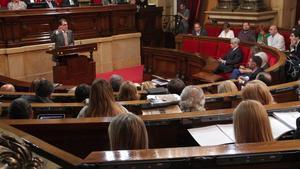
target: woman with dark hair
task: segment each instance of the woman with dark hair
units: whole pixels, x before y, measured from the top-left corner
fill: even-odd
[[[112,89],[108,82],[102,79],[97,79],[92,83],[90,96],[88,105],[82,108],[77,117],[79,118],[84,117],[108,117],[117,115],[121,113],[127,112],[127,110],[122,106],[116,103],[115,100]]]

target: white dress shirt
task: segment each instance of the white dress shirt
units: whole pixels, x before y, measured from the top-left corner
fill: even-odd
[[[277,33],[273,36],[272,35],[268,37],[267,42],[268,40],[268,46],[270,46],[276,48],[281,51],[285,51],[285,43],[284,38],[281,34]]]
[[[235,37],[234,34],[235,33],[231,30],[230,30],[226,33],[224,29],[219,35],[218,37],[221,38],[227,38],[231,39]]]

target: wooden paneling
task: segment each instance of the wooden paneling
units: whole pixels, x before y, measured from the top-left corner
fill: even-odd
[[[69,28],[74,31],[75,39],[86,39],[120,34],[136,32],[136,25],[135,21],[136,7],[133,5],[117,5],[113,6],[108,6],[76,7],[49,9],[36,9],[20,11],[0,11],[0,35],[5,34],[5,36],[0,36],[0,48],[18,47],[26,45],[32,45],[50,42],[50,33],[57,28],[59,18],[66,18],[69,23]]]

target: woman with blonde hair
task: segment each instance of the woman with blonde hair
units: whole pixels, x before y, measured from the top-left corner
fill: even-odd
[[[238,89],[236,85],[231,80],[227,80],[218,85],[218,89],[217,87],[218,93],[231,93],[238,92]]]
[[[246,100],[248,101],[243,101],[238,105],[233,114],[233,116],[234,130],[236,143],[243,143],[262,142],[266,142],[273,141],[273,137],[267,112],[263,105],[257,101],[253,100]]]
[[[141,88],[142,90],[146,90],[154,88],[156,88],[156,87],[154,83],[150,81],[146,81],[142,83]]]
[[[84,107],[83,107],[78,115],[78,118],[85,117],[108,117],[117,115],[121,113],[127,112],[127,110],[122,106],[116,103],[114,97],[112,88],[109,84],[109,83],[102,79],[97,79],[92,83],[88,105]]]
[[[180,96],[181,98],[181,100],[179,104],[182,111],[185,112],[199,111],[203,111],[206,109],[204,108],[205,102],[205,97],[204,93],[202,89],[194,86],[188,86],[184,88]]]
[[[137,89],[133,83],[129,81],[125,81],[125,83],[124,81],[120,87],[120,88],[118,96],[118,100],[120,101],[124,101],[139,100],[140,97],[137,91]]]
[[[274,99],[272,95],[269,90],[268,86],[264,83],[261,81],[257,80],[253,80],[253,81],[248,82],[244,88],[243,88],[241,93],[242,99],[243,100],[256,100],[260,102],[260,103],[264,105],[273,104],[275,103]]]
[[[141,118],[131,113],[123,113],[113,118],[109,126],[108,131],[111,149],[112,150],[125,150],[144,149],[148,149],[148,135],[145,124]]]

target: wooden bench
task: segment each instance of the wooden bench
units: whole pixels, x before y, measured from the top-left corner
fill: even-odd
[[[82,158],[86,157],[91,151],[100,151],[109,150],[109,140],[107,132],[108,126],[111,120],[110,116],[102,118],[94,118],[72,119],[42,120],[1,120],[1,122],[12,126],[30,134],[70,153]],[[170,114],[150,115],[141,116],[145,123],[148,131],[150,148],[184,147],[191,146],[196,146],[198,145],[191,136],[186,129],[190,128],[223,123],[232,123],[232,113],[234,109],[221,109],[217,110],[213,110],[196,112]],[[265,106],[269,112],[288,109],[289,110],[299,109],[300,105],[300,101],[296,102],[292,102],[270,105]]]

